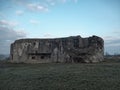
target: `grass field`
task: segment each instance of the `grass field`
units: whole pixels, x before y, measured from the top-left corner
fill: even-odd
[[[74,63],[70,64],[70,63],[63,64],[59,63],[39,64],[14,64],[6,63],[8,64],[2,63],[0,65],[0,90],[120,90],[120,62],[102,62],[104,63],[88,64]]]

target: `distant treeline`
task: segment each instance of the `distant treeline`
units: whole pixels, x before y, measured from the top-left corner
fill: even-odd
[[[9,59],[9,55],[0,54],[0,60],[8,60]]]

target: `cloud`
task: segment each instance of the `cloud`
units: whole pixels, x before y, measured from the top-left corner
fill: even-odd
[[[37,1],[33,3],[33,1],[31,0],[13,0],[14,3],[22,6],[28,10],[30,11],[39,12],[44,12],[49,11],[49,10],[51,6],[55,6],[56,4],[65,3],[72,1],[72,2],[76,3],[79,1],[77,0],[37,0]]]
[[[10,27],[14,27],[18,25],[18,22],[13,21],[1,20],[0,21],[0,26],[5,26],[5,27],[9,26]]]
[[[6,27],[0,27],[0,40],[14,40],[20,38],[27,36],[26,35],[23,31],[16,31],[10,28]]]
[[[107,37],[104,37],[105,43],[105,52],[107,52],[111,54],[119,53],[120,47],[120,37],[109,36],[105,36]]]
[[[72,0],[76,3],[79,1],[77,0]]]
[[[43,12],[48,11],[47,5],[46,1],[47,3],[47,0],[40,0],[33,2],[33,0],[13,0],[13,4],[14,3],[20,6],[21,6],[26,9],[30,11],[39,12]],[[18,15],[20,13],[21,15],[21,11],[18,11]],[[23,12],[22,11],[22,13],[23,13]]]
[[[10,28],[6,27],[0,27],[0,54],[9,54],[10,46],[11,43],[15,40],[21,38],[26,37],[26,33],[23,31],[16,31]]]
[[[43,5],[37,4],[33,3],[35,4],[31,3],[29,4],[27,4],[27,8],[32,11],[36,11],[40,12],[44,11],[48,11],[48,8],[47,7]]]
[[[69,1],[73,1],[75,3],[79,2],[77,1],[79,0],[60,0],[61,2],[66,3]]]
[[[75,2],[77,0],[45,0],[49,3],[47,4],[54,5],[58,3],[67,3],[69,1],[74,1]]]
[[[50,5],[54,6],[56,3],[54,2],[50,2]]]
[[[52,38],[54,36],[52,34],[46,33],[48,34],[44,34],[43,37],[46,38]]]
[[[112,33],[117,36],[119,35],[120,37],[120,29],[116,30],[115,29]]]
[[[105,42],[105,46],[120,46],[120,37],[109,36],[105,36],[107,37],[104,37]]]
[[[120,37],[119,39],[111,40],[106,40],[105,42],[106,46],[120,46]]]
[[[26,33],[24,31],[20,30],[16,30],[12,29],[17,25],[15,22],[12,22],[4,20],[0,20],[0,54],[9,54],[10,46],[11,43],[15,40],[21,38],[26,37]]]
[[[36,25],[40,23],[39,21],[35,20],[30,20],[30,23]]]
[[[22,15],[24,12],[21,10],[17,10],[19,11],[16,11],[17,16],[18,15]]]
[[[64,3],[66,3],[68,1],[66,0],[60,0]]]

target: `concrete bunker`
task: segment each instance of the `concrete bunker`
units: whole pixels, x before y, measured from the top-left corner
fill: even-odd
[[[15,62],[34,63],[43,63],[56,62],[60,62],[83,63],[90,63],[103,61],[104,55],[104,43],[103,39],[97,36],[87,37],[89,38],[83,38],[80,36],[73,36],[64,38],[44,39],[21,39],[17,40],[13,43],[11,45],[10,56],[11,54],[11,62]]]

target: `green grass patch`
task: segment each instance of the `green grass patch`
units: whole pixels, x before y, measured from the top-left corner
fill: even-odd
[[[110,63],[105,62],[105,63],[88,64],[74,63],[69,64],[67,63],[58,63],[40,64],[12,64],[8,63],[6,64],[4,63],[0,64],[0,90],[120,90],[120,63],[116,62],[117,63]]]

